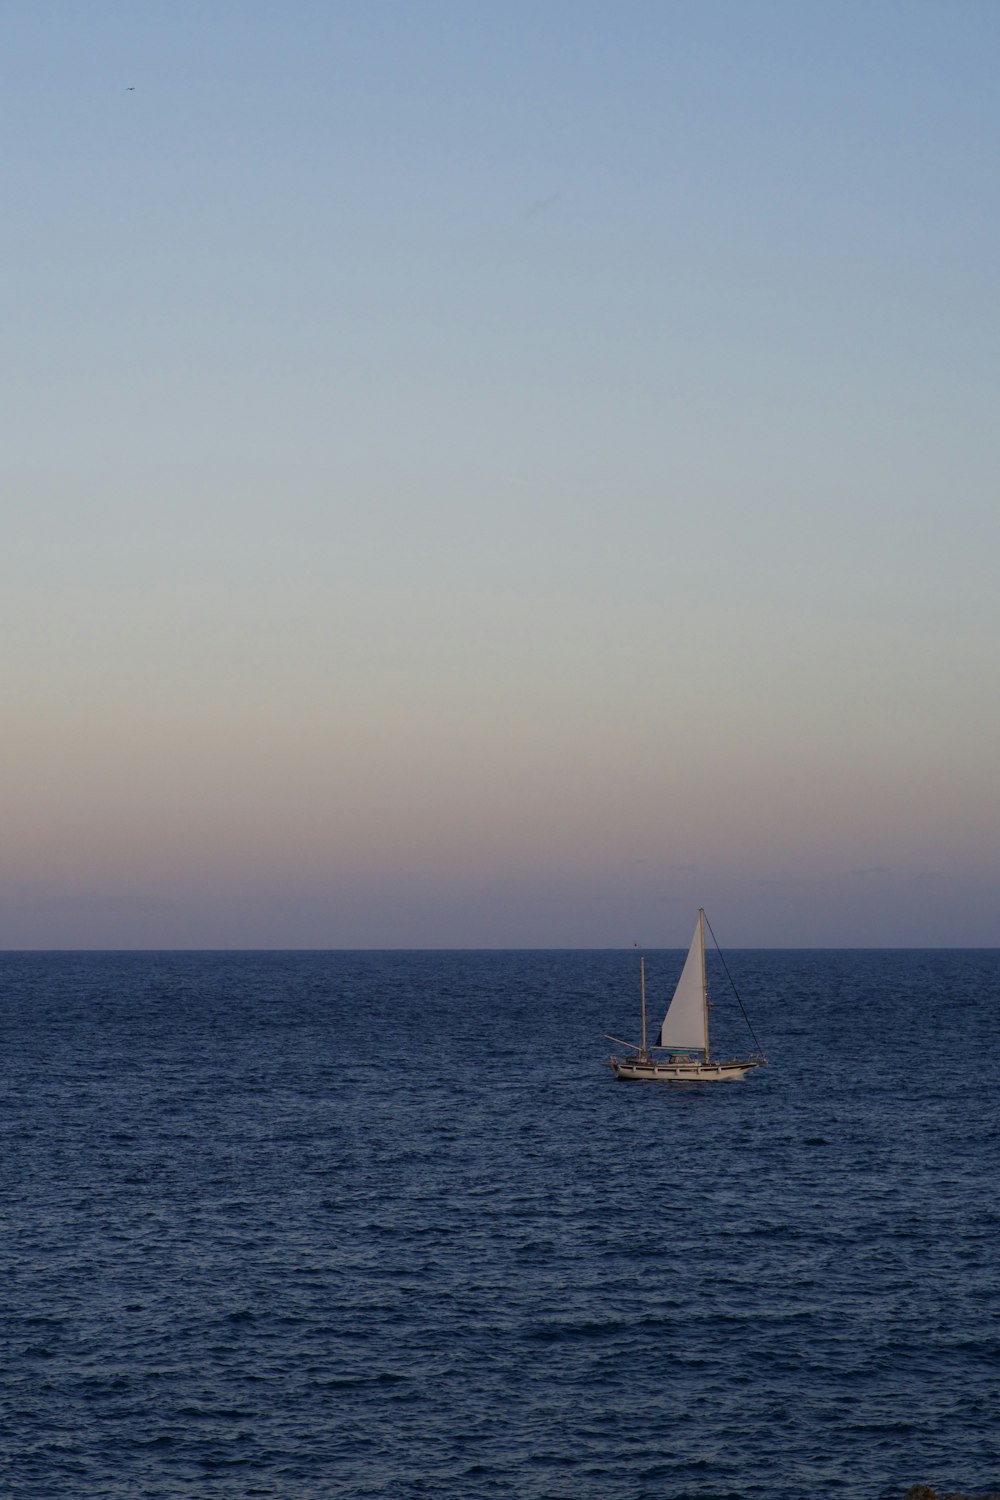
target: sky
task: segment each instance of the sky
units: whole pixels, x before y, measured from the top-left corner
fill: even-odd
[[[698,905],[733,946],[994,946],[1000,944],[999,504],[1000,8],[991,0],[504,0],[322,0],[7,0],[0,15],[3,255],[0,849],[0,946],[8,948],[590,947],[686,945]]]

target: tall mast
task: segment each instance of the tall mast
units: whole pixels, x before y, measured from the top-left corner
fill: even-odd
[[[646,1050],[646,1014],[645,991],[644,966],[644,955],[640,955],[640,962],[641,997],[642,1015],[642,1055],[645,1056]]]
[[[705,1062],[709,1062],[709,1036],[708,993],[705,956],[705,949],[704,930],[705,916],[703,908],[699,908],[699,929],[701,960],[701,973],[703,1000],[705,1043]]]

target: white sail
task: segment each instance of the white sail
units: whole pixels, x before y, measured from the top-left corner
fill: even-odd
[[[705,997],[703,919],[700,913],[698,923],[682,972],[663,1022],[658,1045],[662,1048],[707,1050],[707,1014]]]

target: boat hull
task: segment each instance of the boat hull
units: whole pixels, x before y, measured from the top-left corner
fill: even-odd
[[[754,1068],[764,1065],[762,1060],[736,1060],[725,1062],[664,1061],[638,1058],[620,1058],[612,1056],[610,1065],[615,1078],[622,1081],[641,1081],[675,1083],[701,1083],[721,1081],[738,1081]]]

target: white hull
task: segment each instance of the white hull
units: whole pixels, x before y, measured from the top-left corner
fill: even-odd
[[[696,1083],[737,1080],[741,1079],[752,1069],[764,1064],[756,1060],[722,1062],[666,1061],[636,1057],[620,1058],[613,1056],[609,1061],[615,1078],[623,1081],[688,1082]]]

